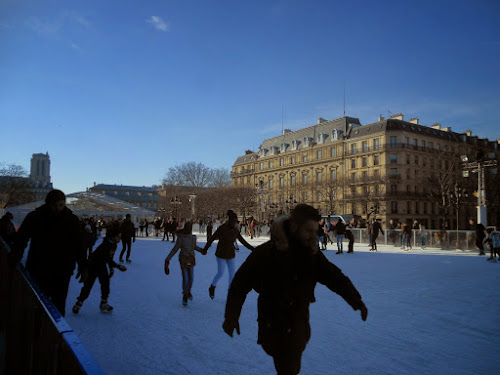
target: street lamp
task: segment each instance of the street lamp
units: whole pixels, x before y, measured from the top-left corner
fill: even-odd
[[[487,215],[486,198],[485,175],[485,169],[497,166],[497,160],[484,160],[485,155],[483,151],[478,151],[476,154],[476,162],[469,162],[469,157],[466,155],[461,155],[461,159],[463,163],[463,177],[469,177],[469,171],[473,173],[478,173],[478,192],[477,215],[477,223],[482,223],[485,227],[487,224]],[[490,153],[488,158],[493,159],[495,155]]]
[[[191,204],[191,221],[194,221],[196,217],[195,206],[195,201],[196,197],[197,197],[195,193],[193,193],[189,195],[189,201]]]
[[[176,195],[174,199],[173,197],[170,202],[171,206],[172,204],[173,216],[176,217],[177,217],[178,210],[178,206],[183,203],[182,202],[181,199],[179,199]]]
[[[295,207],[297,203],[293,196],[291,196],[286,200],[285,201],[286,209],[287,213],[290,213]]]

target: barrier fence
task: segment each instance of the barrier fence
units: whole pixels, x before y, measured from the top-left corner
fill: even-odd
[[[76,334],[51,302],[33,281],[22,265],[14,267],[9,266],[8,257],[10,250],[7,244],[0,238],[0,374],[14,374],[18,375],[45,374],[97,375],[104,374]]]

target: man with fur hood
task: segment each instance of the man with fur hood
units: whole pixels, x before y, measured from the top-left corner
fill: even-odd
[[[271,230],[271,240],[256,248],[238,270],[231,284],[228,294],[223,329],[231,337],[235,328],[239,335],[239,318],[247,293],[253,289],[259,294],[258,303],[258,343],[274,360],[275,367],[279,375],[288,374],[296,374],[300,372],[302,354],[310,337],[309,312],[309,304],[315,301],[314,291],[316,283],[320,282],[346,300],[354,310],[360,310],[362,319],[367,320],[367,309],[362,300],[360,295],[349,279],[319,251],[316,240],[318,223],[321,217],[315,208],[301,203],[292,212],[291,217],[283,217],[273,223]]]

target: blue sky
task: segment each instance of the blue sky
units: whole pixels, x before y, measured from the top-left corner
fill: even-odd
[[[280,134],[283,108],[285,128],[297,129],[314,124],[319,116],[329,119],[343,117],[344,83],[346,87],[346,115],[360,118],[362,125],[374,122],[379,114],[386,116],[402,112],[406,119],[417,116],[426,126],[438,122],[460,133],[470,128],[481,137],[500,138],[500,2],[495,0],[441,1],[272,1],[35,1],[1,0],[0,8],[0,162],[20,164],[28,170],[31,153],[48,151],[51,157],[51,172],[54,185],[68,193],[83,190],[94,182],[139,185],[158,184],[170,166],[189,161],[200,161],[210,166],[230,168],[235,159],[247,149],[257,149],[263,139]]]

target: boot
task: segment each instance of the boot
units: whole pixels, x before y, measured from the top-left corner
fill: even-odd
[[[193,300],[193,297],[191,293],[189,292],[187,296],[189,300]]]
[[[108,304],[107,301],[108,300],[101,300],[100,307],[101,312],[106,313],[110,313],[113,309],[113,307]]]
[[[77,301],[74,306],[73,305],[72,311],[74,314],[78,314],[79,311],[82,306],[83,302],[78,300]]]
[[[182,302],[183,306],[187,306],[188,302],[188,294],[183,294],[183,297]]]
[[[214,299],[215,295],[215,290],[216,286],[211,285],[209,288],[209,295],[211,299]]]

